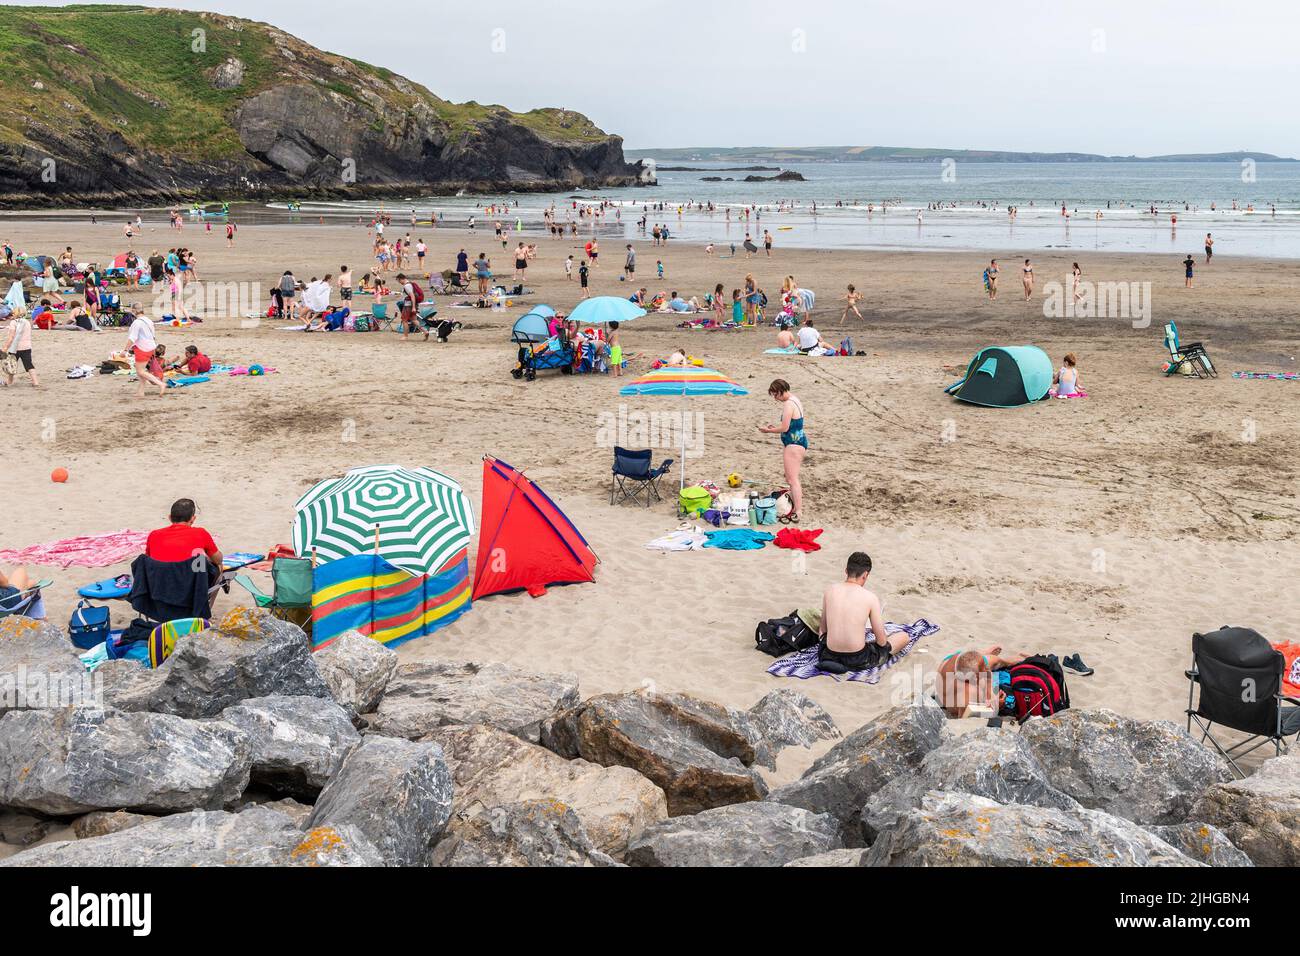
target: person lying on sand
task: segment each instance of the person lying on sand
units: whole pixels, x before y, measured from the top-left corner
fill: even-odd
[[[910,638],[906,631],[890,638],[884,627],[881,600],[865,586],[873,565],[866,552],[854,552],[847,560],[844,581],[830,585],[824,592],[818,656],[819,663],[837,665],[847,671],[860,671],[880,666],[901,650]],[[867,641],[868,630],[873,639]]]

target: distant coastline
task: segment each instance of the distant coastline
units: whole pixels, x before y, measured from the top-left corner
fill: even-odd
[[[1143,157],[1134,155],[1118,156],[1077,152],[1042,152],[896,147],[786,147],[753,146],[749,147],[712,147],[624,149],[625,156],[631,161],[642,159],[674,163],[769,163],[786,164],[794,162],[933,162],[948,159],[966,162],[1017,163],[1239,162],[1243,161],[1292,163],[1300,160],[1262,152],[1248,151],[1172,154]]]

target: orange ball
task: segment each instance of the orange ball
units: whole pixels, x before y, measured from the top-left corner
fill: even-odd
[[[58,483],[63,483],[67,481],[69,476],[68,471],[64,468],[60,467],[54,469],[51,474],[51,481]]]

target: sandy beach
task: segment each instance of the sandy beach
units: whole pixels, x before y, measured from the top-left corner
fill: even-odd
[[[803,558],[785,550],[656,554],[644,544],[678,526],[670,497],[652,509],[609,505],[610,449],[601,442],[601,414],[673,409],[670,399],[620,400],[616,378],[542,373],[534,383],[512,379],[511,322],[537,302],[568,312],[580,295],[561,265],[582,241],[530,235],[540,249],[527,274],[535,293],[503,311],[439,309],[465,324],[445,345],[386,334],[301,334],[227,317],[159,333],[171,354],[193,343],[216,360],[276,367],[264,378],[224,378],[140,400],[124,377],[63,378],[72,365],[98,363],[125,344],[126,332],[35,332],[34,357],[45,388],[0,388],[6,443],[2,548],[16,548],[79,534],[160,527],[174,498],[191,497],[224,551],[263,550],[289,539],[294,500],[317,481],[363,464],[427,465],[461,481],[477,508],[482,454],[493,454],[527,471],[573,519],[602,559],[595,584],[484,599],[451,627],[400,647],[401,658],[496,660],[579,675],[583,695],[653,686],[747,708],[775,686],[795,683],[849,731],[910,694],[923,673],[952,651],[998,643],[1009,650],[1081,654],[1097,673],[1069,681],[1074,705],[1182,721],[1191,633],[1230,624],[1253,627],[1275,642],[1292,637],[1287,596],[1299,571],[1300,381],[1233,379],[1232,370],[1296,372],[1300,263],[1236,259],[1222,248],[1186,290],[1179,256],[1093,256],[1076,250],[1032,254],[1040,291],[1023,302],[1015,249],[1004,251],[1001,295],[989,303],[979,284],[986,253],[787,251],[778,243],[772,258],[709,258],[698,245],[636,243],[643,286],[702,297],[721,281],[729,294],[751,271],[772,297],[787,273],[818,294],[816,320],[826,339],[840,339],[840,296],[849,281],[865,294],[864,321],[844,326],[862,357],[823,359],[763,355],[776,342],[771,326],[735,332],[680,331],[673,316],[650,315],[624,328],[632,375],[678,346],[748,387],[749,397],[701,399],[703,452],[686,463],[688,484],[737,472],[768,487],[781,483],[779,443],[754,427],[777,418],[766,385],[783,376],[805,403],[811,447],[804,468],[804,528],[823,528],[822,550]],[[875,560],[871,582],[893,622],[925,618],[941,626],[877,685],[776,679],[752,644],[755,623],[819,601],[824,585],[841,577],[847,553],[861,548]],[[136,252],[188,244],[206,281],[271,283],[285,268],[304,280],[350,264],[358,277],[372,260],[365,228],[334,225],[246,226],[230,250],[220,232],[150,223]],[[1089,398],[998,410],[957,403],[942,392],[982,345],[1038,344],[1054,359],[1074,351]],[[1151,325],[1136,330],[1128,319],[1045,319],[1041,286],[1065,282],[1076,258],[1089,281],[1151,282]],[[78,260],[106,262],[123,249],[120,223],[8,221],[3,225],[16,249],[51,254],[71,244]],[[1208,349],[1222,373],[1216,381],[1163,376],[1162,326],[1170,320]],[[422,229],[434,268],[450,267],[458,249],[489,252],[502,272],[511,255],[485,230]],[[81,585],[127,570],[125,564],[102,569],[31,567],[34,576],[55,579],[46,596],[50,619],[65,623]],[[624,295],[622,242],[604,239],[592,293]],[[797,776],[819,752],[792,748],[784,752],[773,782]],[[249,600],[236,588],[216,609]],[[53,467],[70,471],[66,485],[49,481]]]

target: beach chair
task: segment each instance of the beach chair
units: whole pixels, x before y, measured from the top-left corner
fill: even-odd
[[[390,315],[387,304],[383,303],[376,303],[372,305],[370,312],[372,329],[385,330],[391,330],[396,317],[395,315]]]
[[[1287,737],[1300,737],[1300,700],[1284,695],[1281,687],[1286,658],[1262,636],[1251,628],[1225,627],[1207,634],[1194,633],[1192,640],[1193,660],[1191,669],[1185,672],[1190,682],[1187,728],[1190,734],[1194,722],[1202,732],[1201,743],[1208,740],[1228,762],[1239,777],[1247,776],[1236,761],[1259,748],[1272,744],[1278,757],[1288,749]],[[1226,747],[1210,732],[1215,725],[1250,735],[1244,741]]]
[[[1178,329],[1174,321],[1165,325],[1164,340],[1170,355],[1169,366],[1166,370],[1166,375],[1180,374],[1184,367],[1197,378],[1217,377],[1217,373],[1209,356],[1200,342],[1185,343],[1180,341]]]
[[[272,561],[271,575],[273,588],[270,595],[264,594],[247,575],[238,575],[234,580],[252,595],[258,607],[269,609],[274,617],[300,624],[310,617],[312,603],[314,562],[311,558],[295,557],[275,557]]]
[[[41,580],[25,590],[0,600],[0,619],[13,616],[28,617],[37,620],[45,620],[45,611],[42,596],[42,590],[54,583],[50,580]]]
[[[635,503],[640,495],[644,495],[646,507],[650,507],[651,501],[661,500],[657,482],[671,467],[674,459],[666,459],[656,468],[652,467],[652,452],[648,450],[631,450],[615,447],[612,471],[610,505],[629,500]]]

